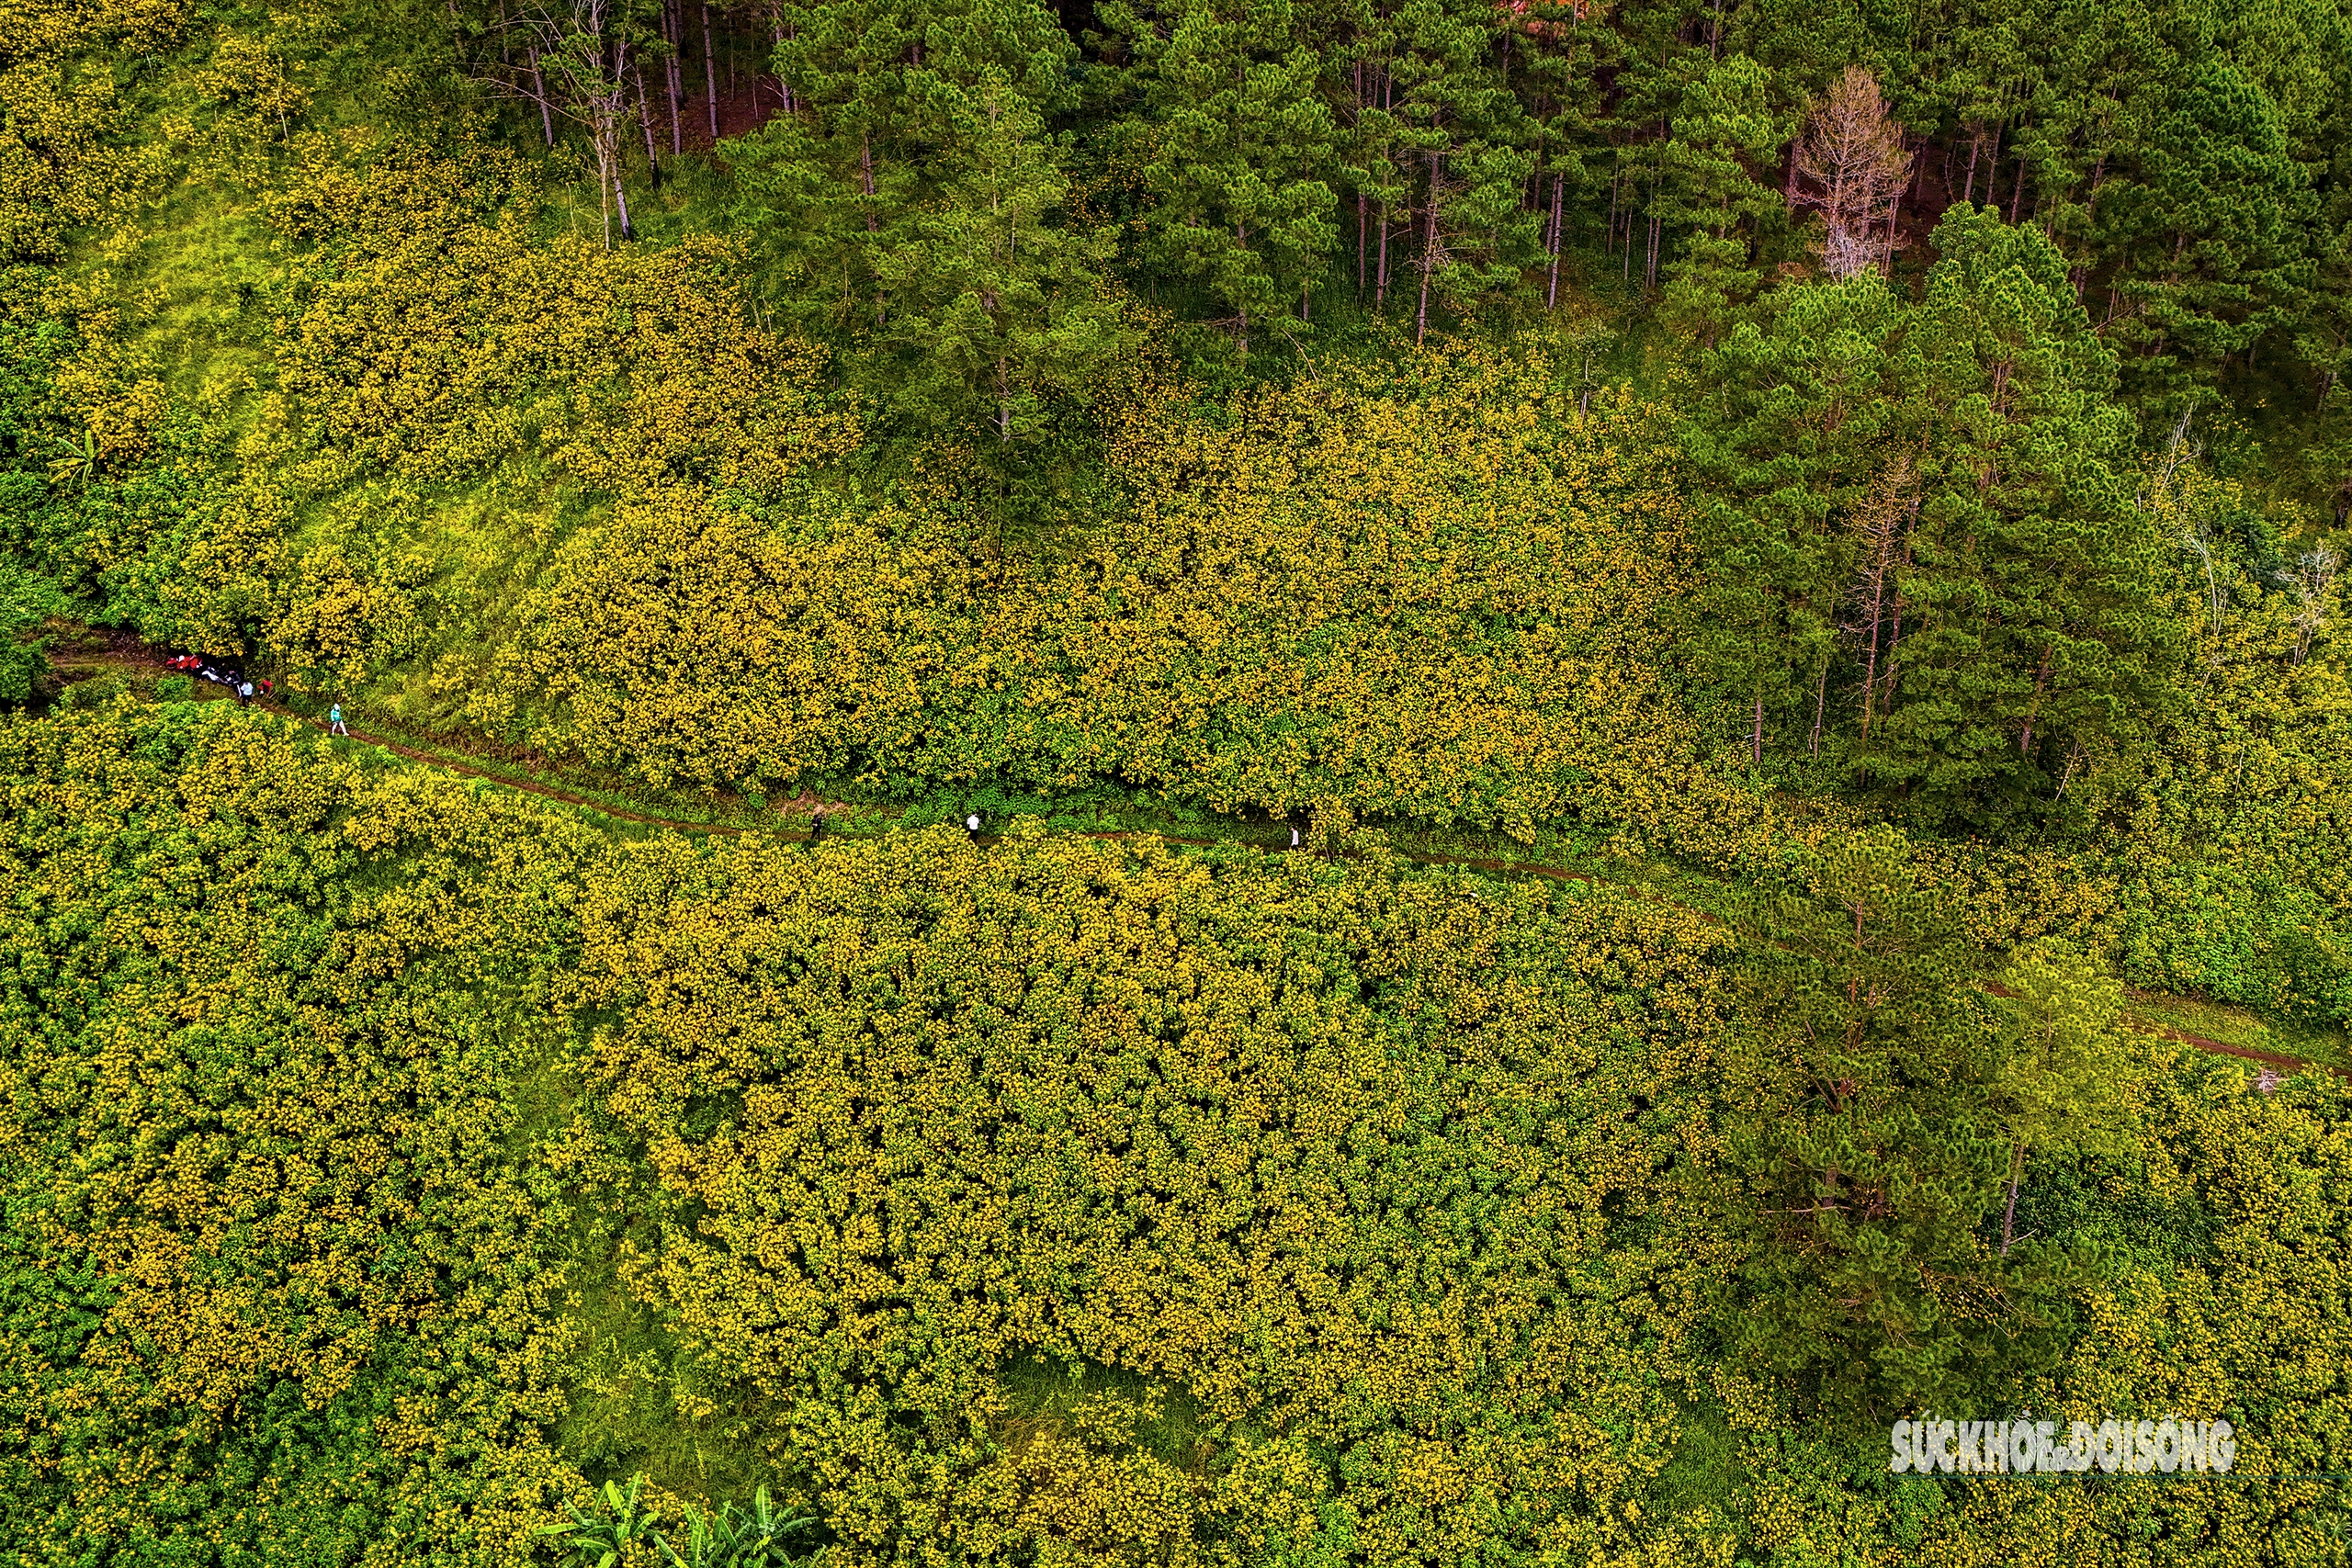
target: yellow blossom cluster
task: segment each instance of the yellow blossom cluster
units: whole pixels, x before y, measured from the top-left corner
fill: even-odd
[[[1706,1120],[1646,1111],[1653,1080],[1703,1078],[1721,1021],[1709,964],[1721,935],[1690,912],[1615,897],[1244,857],[1222,861],[1027,831],[986,852],[943,830],[818,852],[748,842],[707,855],[672,842],[624,853],[582,906],[582,1003],[615,1021],[594,1042],[596,1096],[615,1132],[650,1165],[660,1230],[628,1275],[679,1332],[700,1381],[719,1377],[763,1400],[772,1462],[802,1475],[854,1561],[1257,1562],[1270,1550],[1393,1564],[1510,1553],[1627,1562],[1652,1535],[1625,1508],[1666,1460],[1677,1421],[1668,1382],[1694,1377],[1692,1327],[1719,1247],[1680,1194],[1712,1147]],[[1005,1376],[1038,1362],[1072,1394],[1043,1414]]]
[[[540,1433],[562,1408],[551,1250],[564,1211],[548,1178],[516,1159],[514,1082],[568,1038],[545,1004],[550,952],[575,900],[582,833],[419,773],[367,776],[274,723],[241,723],[225,705],[144,713],[128,705],[62,723],[10,722],[0,741],[0,1538],[12,1562],[153,1555],[198,1562],[241,1561],[270,1543],[302,1542],[331,1561],[434,1543],[454,1562],[512,1562],[570,1473]]]
[[[222,705],[125,705],[0,725],[0,1536],[28,1562],[125,1552],[232,1562],[296,1540],[321,1561],[524,1562],[534,1529],[633,1451],[568,1447],[615,1356],[724,1467],[817,1514],[831,1562],[1730,1564],[1740,1553],[1859,1562],[2003,1560],[2049,1549],[2086,1562],[2235,1564],[2335,1562],[2352,1426],[2346,1090],[2314,1077],[2256,1094],[2237,1066],[2165,1051],[2129,1067],[2137,1140],[2124,1154],[2038,1162],[2017,1219],[2106,1258],[2065,1362],[1987,1399],[2071,1417],[2146,1410],[2233,1422],[2239,1472],[2225,1479],[1890,1477],[1883,1432],[1823,1428],[1806,1393],[1724,1359],[1724,1287],[1750,1243],[1724,1223],[1725,1049],[1744,1021],[1724,983],[1731,932],[1685,908],[1600,888],[1498,881],[1367,860],[1189,852],[1020,829],[988,848],[942,829],[825,844],[607,840],[530,804],[402,767],[360,767],[277,721]],[[589,1342],[617,1310],[659,1326],[625,1350]],[[662,1471],[658,1495],[708,1494],[700,1461]]]

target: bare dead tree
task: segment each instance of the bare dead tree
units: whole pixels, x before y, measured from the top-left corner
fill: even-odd
[[[551,150],[555,143],[550,108],[544,74],[540,68],[538,51],[535,43],[528,50],[529,69],[532,86],[529,95],[538,108],[546,145]]]
[[[1912,155],[1906,148],[1904,128],[1890,115],[1873,74],[1859,65],[1849,67],[1823,104],[1815,110],[1793,154],[1793,205],[1819,212],[1826,223],[1822,249],[1826,270],[1839,280],[1854,276],[1893,252],[1895,203],[1909,178]]]
[[[502,26],[519,33],[530,65],[526,79],[510,68],[494,69],[491,85],[515,96],[533,99],[546,117],[551,110],[585,130],[598,175],[605,247],[611,248],[616,209],[623,238],[635,238],[622,176],[625,140],[638,111],[631,105],[631,73],[625,0],[523,0]]]
[[[2167,441],[2165,451],[2149,485],[2142,491],[2141,504],[2176,508],[2183,519],[2179,538],[2183,547],[2197,555],[2202,565],[2209,590],[2209,632],[2218,637],[2223,609],[2205,515],[2188,504],[2186,496],[2175,492],[2176,478],[2184,465],[2193,464],[2202,454],[2202,446],[2188,436],[2195,408],[2193,403],[2182,412]]]
[[[1450,259],[1439,226],[1439,213],[1447,194],[1442,166],[1442,153],[1434,149],[1428,155],[1429,171],[1425,212],[1425,231],[1419,265],[1420,276],[1415,342],[1418,348],[1425,339],[1431,281],[1435,272]]]
[[[2306,660],[2312,637],[2326,622],[2330,597],[2342,564],[2341,557],[2330,547],[2323,543],[2298,558],[2289,583],[2300,604],[2291,624],[2297,635],[2293,661],[2298,666]]]

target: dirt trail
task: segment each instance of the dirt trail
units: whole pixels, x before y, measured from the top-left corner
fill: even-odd
[[[688,832],[736,835],[743,829],[662,818],[616,807],[552,786],[461,762],[367,730],[345,720],[345,732],[349,739],[428,766],[594,811],[618,819]],[[120,637],[118,633],[104,650],[78,649],[58,657],[62,666],[91,664],[144,671],[157,670],[164,660],[156,649]],[[293,719],[324,734],[330,730],[326,720],[297,712],[282,700],[255,694],[253,705]],[[198,701],[234,700],[228,688],[198,678],[192,682],[194,696]]]
[[[345,722],[349,739],[420,763],[635,823],[690,833],[739,836],[746,829],[662,818],[622,808],[548,785],[474,767],[369,732]],[[2292,1072],[2325,1071],[2352,1079],[2352,1071],[2256,1050],[2175,1028],[2129,1012],[2124,1021],[2144,1032],[2211,1054],[2227,1055],[2262,1065],[2256,1087],[2266,1094]],[[1420,863],[1449,865],[1487,872],[1534,875],[1590,884],[1598,879],[1569,868],[1541,863],[1425,852],[1407,852],[1402,857]],[[153,670],[163,661],[155,649],[114,633],[105,652],[78,649],[66,660]],[[1148,836],[1168,843],[1205,847],[1232,841],[1128,829],[1080,830],[1086,836],[1108,840]],[[301,715],[282,703],[255,697],[254,703],[323,732],[329,728],[324,720]],[[776,807],[845,809],[842,805],[803,796]],[[232,699],[232,693],[200,680],[194,682],[199,699]],[[810,840],[808,829],[761,829],[766,836],[796,840]],[[997,841],[995,834],[979,838],[983,846]],[[1693,910],[1711,922],[1717,919],[1702,910]],[[1266,853],[1289,852],[1247,845]]]
[[[350,739],[418,762],[518,791],[582,807],[619,819],[693,833],[739,835],[743,829],[718,825],[693,823],[635,812],[537,783],[514,778],[459,763],[374,734],[346,722],[344,732]],[[270,705],[274,711],[282,712],[323,733],[330,729],[325,720],[298,715],[279,705]]]

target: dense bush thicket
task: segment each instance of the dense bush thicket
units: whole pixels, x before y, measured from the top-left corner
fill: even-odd
[[[1386,19],[1106,13],[1084,72],[1029,13],[910,19],[871,6],[779,16],[794,109],[713,161],[685,151],[695,64],[750,82],[749,17],[637,18],[612,165],[650,242],[610,243],[542,132],[566,124],[546,39],[374,22],[331,50],[335,11],[205,19],[107,6],[28,11],[8,67],[50,127],[8,188],[16,248],[0,313],[0,537],[50,605],[273,665],[289,685],[665,785],[1147,790],[1212,810],[1313,811],[1587,839],[1747,874],[1853,805],[1904,822],[1995,926],[2096,937],[2142,981],[2328,1020],[2347,1017],[2341,615],[2320,475],[2332,415],[2256,377],[2258,342],[2323,359],[2335,169],[2323,159],[2330,12],[2269,29],[2166,11],[2106,87],[2132,105],[2192,76],[2285,136],[2292,222],[2255,229],[2306,256],[2230,284],[2236,251],[2155,279],[2120,227],[2165,175],[2153,130],[2068,118],[2086,62],[2054,64],[1983,17],[1921,17],[1900,50],[1862,19],[1440,13]],[[910,346],[941,339],[956,288],[1014,296],[936,260],[958,203],[1046,175],[1064,195],[1018,222],[1062,233],[1125,211],[1141,237],[1110,259],[1056,254],[1094,279],[1012,333],[1058,367],[1012,390],[1035,441],[900,407]],[[1830,88],[1842,57],[1877,69],[1920,154],[1891,275],[1840,270],[1775,225],[1826,187],[1794,152],[1798,100],[1886,129]],[[1441,326],[1504,324],[1473,298],[1544,293],[1545,324],[1414,352],[1325,280],[1321,340],[1250,291],[1325,246],[1309,186],[1387,203],[1398,279],[1427,259]],[[1476,113],[1534,117],[1543,213],[1561,196],[1561,282],[1464,239],[1490,175],[1463,85],[1500,69]],[[1262,115],[1278,77],[1297,100],[1261,143],[1350,159],[1345,177],[1299,168],[1218,261],[1206,135],[1200,114]],[[1574,241],[1605,186],[1679,290],[1653,321]],[[1253,321],[1252,386],[1185,335],[1204,288]],[[1675,235],[1696,265],[1755,271],[1756,298],[1689,317]],[[534,58],[549,115],[497,120],[475,82]],[[1117,352],[1079,375],[1083,321],[1118,315]],[[2208,397],[2171,441],[2182,387],[2234,396],[2259,438]],[[1250,61],[1229,103],[1200,74],[1220,49]],[[900,283],[919,295],[912,322],[868,321]],[[785,257],[771,243],[790,211],[808,244]],[[1302,120],[1337,104],[1329,146]]]
[[[569,1033],[548,1002],[577,899],[583,833],[413,774],[368,778],[271,728],[223,726],[191,708],[6,728],[0,848],[6,959],[0,976],[0,1348],[7,1438],[0,1447],[0,1531],[20,1562],[414,1560],[427,1543],[459,1559],[512,1560],[568,1472],[540,1434],[561,1411],[559,1249],[566,1202],[521,1126],[514,1087],[562,1052]]]
[[[854,1551],[913,1561],[1060,1552],[1128,1560],[1454,1559],[1494,1551],[1624,1551],[1645,1535],[1623,1506],[1666,1459],[1675,1422],[1667,1382],[1696,1375],[1691,1334],[1713,1255],[1685,1187],[1710,1143],[1704,1116],[1645,1110],[1645,1082],[1691,1076],[1719,1029],[1703,960],[1719,941],[1694,914],[1600,898],[1554,908],[1544,892],[1371,877],[1296,857],[1272,870],[1032,834],[983,853],[939,836],[812,855],[787,848],[701,857],[677,844],[630,856],[582,910],[587,995],[625,1021],[598,1038],[594,1078],[613,1134],[649,1158],[662,1239],[632,1275],[667,1311],[705,1381],[754,1389],[772,1414],[762,1434],[778,1465],[809,1472],[832,1529]],[[1028,1432],[1002,1374],[1034,1365],[1074,1404]]]
[[[1192,856],[1020,829],[984,852],[949,832],[832,845],[629,843],[412,772],[364,772],[265,715],[76,701],[0,731],[0,1539],[25,1562],[515,1562],[588,1485],[645,1471],[661,1506],[775,1491],[842,1562],[1833,1562],[1906,1559],[2342,1562],[2352,1440],[2344,1091],[2309,1076],[2275,1093],[2119,1032],[2114,976],[2332,1024],[2352,1021],[2352,701],[2344,674],[2346,18],[2340,4],[2124,10],[1720,6],[1096,6],[292,5],[28,0],[0,34],[0,703],[50,697],[42,645],[75,618],[251,661],[299,695],[662,788],[1152,793],[1187,807],[1566,841],[1721,880],[1725,924],[1622,892],[1450,877],[1387,860]],[[1981,1408],[2227,1416],[2243,1429],[2242,1480],[1897,1482],[1871,1432],[1927,1398]]]
[[[535,604],[512,690],[516,712],[543,715],[533,740],[705,784],[832,774],[891,791],[989,778],[1067,789],[1122,779],[1226,810],[1302,811],[1322,802],[1441,820],[1535,827],[1589,809],[1620,821],[1651,814],[1631,797],[1695,765],[1696,742],[1657,664],[1665,597],[1684,573],[1679,511],[1653,419],[1613,400],[1579,418],[1541,361],[1432,366],[1426,385],[1396,388],[1365,377],[1259,395],[1224,418],[1155,400],[1129,412],[1112,453],[1117,518],[1057,563],[991,560],[944,494],[917,491],[877,513],[850,513],[820,491],[788,517],[765,522],[676,491],[631,506],[574,538]]]
[[[2228,1415],[2245,1434],[2239,1482],[1934,1483],[1886,1477],[1881,1410],[1831,1417],[1817,1374],[1782,1380],[1734,1352],[1746,1313],[1725,1285],[1759,1261],[1726,1171],[1755,1111],[1788,1088],[1724,979],[1736,933],[1684,909],[1600,889],[1496,883],[1365,861],[1187,855],[1028,830],[983,851],[947,832],[831,845],[606,843],[533,809],[411,772],[360,773],[276,722],[214,706],[107,709],[8,724],[0,882],[9,964],[1,1029],[6,1532],[23,1561],[514,1562],[558,1499],[650,1463],[660,1497],[761,1482],[818,1515],[841,1562],[1720,1562],[2050,1548],[2124,1562],[2338,1561],[2342,1493],[2290,1475],[2345,1469],[2352,1441],[2344,1090],[2314,1077],[2256,1096],[2236,1066],[2127,1053],[2109,1150],[2035,1153],[2018,1228],[2100,1264],[2073,1287],[2071,1342],[1977,1390],[1985,1405]],[[640,1423],[607,1419],[615,1380],[633,1381]]]

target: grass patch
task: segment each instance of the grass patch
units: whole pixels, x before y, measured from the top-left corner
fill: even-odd
[[[1727,1527],[1739,1519],[1750,1477],[1741,1454],[1741,1445],[1720,1404],[1711,1399],[1685,1407],[1683,1423],[1672,1457],[1656,1479],[1652,1491],[1652,1506],[1678,1518],[1696,1512]]]
[[[1182,1388],[1129,1370],[1084,1361],[1064,1363],[1034,1354],[1000,1368],[996,1379],[1006,1404],[994,1434],[1006,1448],[1017,1451],[1041,1436],[1121,1439],[1174,1468],[1196,1475],[1204,1473],[1216,1451],[1216,1438],[1203,1427],[1200,1404]]]
[[[551,1433],[560,1450],[595,1485],[610,1479],[623,1484],[641,1471],[651,1483],[706,1506],[749,1500],[762,1484],[784,1497],[795,1495],[770,1460],[763,1435],[781,1429],[777,1413],[701,1362],[658,1311],[631,1290],[622,1267],[628,1257],[658,1250],[650,1214],[593,1207],[603,1194],[578,1197],[570,1249],[567,1322],[573,1337],[561,1371],[568,1408]]]

